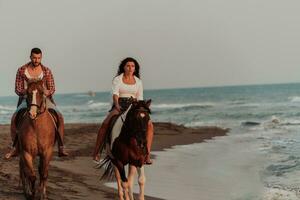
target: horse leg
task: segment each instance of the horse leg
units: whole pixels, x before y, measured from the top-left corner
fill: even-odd
[[[38,167],[40,179],[39,185],[40,195],[40,199],[42,199],[43,193],[44,192],[43,189],[43,180],[42,182],[43,177],[43,173],[44,163],[43,164],[44,160],[43,157],[45,156],[40,156],[39,165]]]
[[[129,165],[128,176],[128,182],[129,190],[130,200],[134,200],[133,193],[133,185],[136,172],[136,167],[132,165]]]
[[[152,164],[153,161],[151,160],[150,155],[151,148],[153,140],[154,129],[153,124],[151,120],[149,120],[148,125],[146,137],[147,137],[147,154],[145,163],[148,164]]]
[[[129,180],[127,180],[124,166],[122,162],[118,160],[114,159],[112,161],[115,166],[116,166],[119,171],[121,178],[123,182],[127,182]]]
[[[139,168],[138,169],[138,182],[140,190],[139,196],[139,200],[144,200],[144,192],[146,179],[145,175],[144,166],[143,166]]]
[[[46,184],[47,186],[48,171],[51,158],[52,154],[52,150],[48,150],[45,155],[43,155],[40,159],[39,169],[40,181],[40,192],[41,190],[40,199],[42,200],[47,199]]]
[[[128,200],[129,200],[128,187],[128,179],[126,178],[125,169],[123,163],[120,161],[115,159],[113,160],[112,161],[115,167],[115,173],[117,170],[116,176],[120,176],[118,177],[120,178],[122,182],[121,181],[121,185],[125,193],[125,199]]]
[[[24,171],[20,173],[23,173],[22,178],[23,178],[22,183],[23,181],[23,188],[25,195],[27,199],[34,199],[35,193],[35,184],[36,178],[33,165],[33,156],[26,152],[23,152],[22,158],[20,158],[20,164]]]
[[[124,195],[122,183],[119,171],[117,167],[114,167],[115,176],[117,181],[118,191],[119,198],[120,200],[124,200]]]

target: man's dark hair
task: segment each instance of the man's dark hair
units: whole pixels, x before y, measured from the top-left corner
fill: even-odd
[[[37,48],[33,48],[31,51],[31,54],[29,55],[36,54],[42,54],[42,53],[41,49]]]

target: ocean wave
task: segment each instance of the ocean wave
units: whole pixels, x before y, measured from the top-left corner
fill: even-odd
[[[237,120],[250,119],[261,120],[267,118],[271,115],[271,113],[265,112],[254,113],[252,112],[243,112],[239,111],[237,112],[220,112],[218,115],[225,119],[233,119]]]
[[[274,186],[270,188],[265,188],[265,191],[263,196],[263,200],[299,200],[300,197],[299,192],[299,188],[285,188],[281,186]]]
[[[0,110],[8,111],[12,111],[16,110],[16,107],[14,106],[6,106],[0,105]]]
[[[89,108],[98,108],[107,107],[111,104],[110,103],[104,102],[95,102],[91,100],[87,103],[87,104]]]
[[[265,129],[269,129],[280,128],[284,126],[299,126],[300,124],[300,120],[293,120],[291,119],[287,120],[283,120],[280,118],[274,115],[268,120],[264,121],[245,121],[241,122],[241,126],[248,127],[257,127],[259,126],[264,128]]]
[[[189,127],[195,127],[210,126],[214,126],[221,127],[225,129],[234,125],[231,124],[230,126],[228,123],[224,123],[219,121],[211,120],[213,121],[193,121],[185,123],[184,122],[184,126]]]
[[[288,97],[289,100],[294,103],[300,102],[300,96],[291,96],[293,97]]]
[[[256,108],[261,106],[263,104],[257,103],[248,103],[244,101],[233,101],[228,103],[227,104],[227,105],[236,107],[251,108]]]
[[[247,103],[238,105],[240,107],[244,107],[255,108],[261,106],[261,104],[257,103]]]
[[[264,129],[268,130],[266,129],[271,129],[280,128],[278,127],[282,126],[282,120],[278,117],[275,115],[271,116],[271,119],[268,120],[263,122],[262,124],[264,128]]]
[[[299,126],[300,124],[300,120],[292,119],[281,119],[275,116],[272,116],[271,120],[264,122],[264,126],[267,128],[269,126],[273,127],[276,126]]]
[[[241,105],[247,103],[243,100],[234,100],[232,101],[231,101],[227,104],[232,105]]]
[[[170,115],[178,113],[183,114],[183,113],[193,111],[191,112],[196,112],[200,110],[211,108],[214,106],[211,104],[206,104],[200,103],[198,104],[159,104],[151,106],[152,113],[156,115],[159,114],[157,115],[163,114],[161,115],[168,114]]]
[[[196,122],[191,122],[184,124],[185,126],[190,127],[198,127],[206,125],[207,125],[209,124],[202,121],[194,121]]]
[[[285,120],[280,123],[280,125],[285,126],[295,126],[300,125],[300,120],[292,119],[287,119],[289,120]]]
[[[87,94],[75,94],[74,97],[91,97],[91,95]]]
[[[281,176],[285,174],[286,173],[294,171],[297,168],[299,168],[299,161],[298,163],[290,164],[292,165],[286,164],[273,164],[267,167],[266,169],[269,173],[271,175],[277,176]]]
[[[97,112],[102,111],[108,111],[109,107],[109,104],[101,103],[101,102],[99,103],[95,103],[79,105],[71,105],[65,106],[67,105],[62,106],[58,106],[58,109],[62,111],[64,113],[79,113],[79,112],[84,114],[85,113]]]
[[[269,174],[267,175],[278,176],[282,176],[288,173],[300,170],[300,162],[299,157],[294,156],[290,156],[286,159],[281,160],[274,164],[269,165],[266,169],[265,173]],[[280,145],[275,145],[277,148],[286,148],[286,146],[284,145]]]
[[[205,108],[212,107],[216,104],[212,103],[209,103],[210,102],[206,103],[194,103],[178,104],[155,104],[151,106],[152,108],[165,109],[183,108],[194,107]]]
[[[279,125],[286,126],[296,126],[300,125],[300,122],[296,123],[292,123],[288,122],[287,123],[283,123]]]
[[[9,112],[11,111],[8,111],[0,110],[0,114],[4,115],[8,114],[12,114],[13,111]]]

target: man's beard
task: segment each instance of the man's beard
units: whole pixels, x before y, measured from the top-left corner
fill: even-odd
[[[32,63],[34,67],[37,67],[41,64],[38,62],[34,62]]]

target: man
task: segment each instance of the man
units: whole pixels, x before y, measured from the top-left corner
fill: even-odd
[[[41,79],[44,84],[44,94],[46,97],[46,105],[51,114],[57,119],[57,126],[58,150],[58,154],[60,157],[69,155],[65,152],[63,143],[64,131],[64,120],[62,115],[57,109],[52,97],[55,91],[55,87],[54,80],[51,70],[45,66],[41,63],[42,57],[42,51],[38,48],[33,48],[31,51],[30,58],[31,62],[28,63],[19,68],[16,75],[15,87],[15,91],[19,98],[17,109],[15,113],[13,114],[11,122],[11,135],[13,143],[11,150],[5,155],[5,158],[8,159],[19,154],[17,148],[18,148],[17,127],[18,113],[27,108],[26,100],[26,96],[27,82],[32,79]]]

